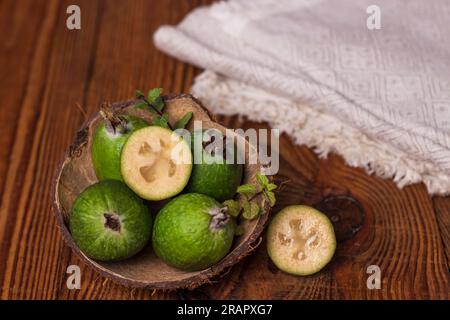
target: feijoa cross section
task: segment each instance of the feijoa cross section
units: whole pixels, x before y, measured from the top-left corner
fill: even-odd
[[[293,205],[285,208],[278,213],[271,222],[267,234],[267,247],[268,253],[271,259],[278,268],[288,273],[296,275],[310,275],[319,271],[329,263],[333,256],[336,248],[336,239],[333,227],[331,222],[326,215],[315,209],[307,206],[297,205]]]
[[[192,169],[192,155],[188,143],[179,135],[169,129],[157,126],[149,126],[136,131],[129,137],[122,150],[121,161],[121,172],[125,182],[129,187],[141,197],[148,200],[161,200],[169,198],[181,192],[188,182]]]
[[[138,253],[148,242],[151,236],[152,224],[152,218],[147,207],[142,200],[129,189],[123,182],[115,180],[103,180],[86,188],[76,199],[71,211],[69,225],[72,236],[75,242],[83,252],[90,258],[103,261],[109,261],[126,259]]]
[[[152,237],[153,247],[157,255],[169,265],[187,271],[197,271],[207,268],[221,260],[229,251],[232,245],[235,231],[235,223],[233,218],[227,214],[225,209],[214,199],[206,195],[191,193],[181,195],[173,199],[162,208],[156,217]]]

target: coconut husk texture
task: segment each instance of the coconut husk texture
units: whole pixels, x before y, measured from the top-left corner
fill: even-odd
[[[102,119],[98,113],[83,124],[58,167],[53,183],[52,192],[53,211],[56,217],[58,226],[65,241],[82,261],[105,277],[129,287],[143,287],[151,289],[173,290],[183,288],[195,288],[218,278],[229,271],[231,267],[237,263],[253,251],[261,243],[261,234],[268,219],[270,208],[266,203],[263,208],[262,213],[257,219],[243,222],[244,233],[235,239],[232,249],[221,261],[209,268],[198,272],[186,272],[170,267],[157,257],[151,247],[151,243],[133,258],[116,262],[104,262],[92,260],[81,251],[72,238],[68,226],[71,209],[76,197],[88,186],[98,181],[93,169],[91,157],[91,144],[93,134],[98,124]],[[166,104],[165,110],[169,115],[169,121],[173,123],[187,112],[193,112],[194,116],[187,129],[192,130],[193,120],[201,120],[204,129],[215,128],[225,132],[225,128],[216,122],[198,100],[188,94],[163,96]],[[151,122],[153,115],[150,111],[134,109],[137,100],[131,100],[112,104],[113,110],[119,114],[134,114]],[[245,164],[244,175],[242,183],[256,183],[256,173],[261,170],[261,164]],[[150,210],[154,216],[162,204],[158,203],[149,203]],[[247,162],[250,148],[255,148],[246,141],[245,156]],[[245,139],[240,136],[235,135],[237,139]]]

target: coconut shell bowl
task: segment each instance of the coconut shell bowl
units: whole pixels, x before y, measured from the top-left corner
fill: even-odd
[[[55,176],[52,191],[53,209],[64,240],[81,260],[103,276],[121,284],[131,287],[143,287],[151,289],[165,289],[170,290],[182,288],[194,288],[218,278],[255,249],[261,241],[261,234],[268,219],[270,208],[268,204],[259,203],[262,211],[258,218],[250,221],[246,220],[242,222],[244,231],[242,235],[235,237],[233,246],[229,252],[221,261],[206,269],[194,272],[186,272],[170,267],[157,257],[152,249],[151,241],[141,252],[131,258],[115,262],[96,261],[88,257],[78,248],[69,231],[69,219],[72,206],[77,196],[87,187],[98,181],[93,168],[91,156],[91,146],[93,134],[97,126],[102,119],[99,112],[83,124],[61,162]],[[170,122],[180,118],[187,112],[191,111],[194,115],[187,129],[192,130],[193,120],[201,120],[204,129],[215,128],[225,133],[225,128],[214,120],[201,103],[189,94],[165,96],[165,110],[169,115]],[[119,114],[131,114],[139,116],[149,121],[153,120],[151,112],[134,108],[136,101],[112,103],[113,110]],[[260,164],[247,164],[250,148],[255,148],[245,141],[245,157],[244,174],[242,183],[255,183],[256,175],[261,169]],[[151,213],[155,216],[162,203],[147,202]],[[236,135],[236,139],[245,139],[240,136]]]

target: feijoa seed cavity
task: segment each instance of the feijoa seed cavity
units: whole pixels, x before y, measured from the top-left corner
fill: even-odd
[[[141,197],[148,200],[161,200],[169,198],[181,192],[188,182],[192,168],[192,155],[188,144],[183,138],[172,131],[168,129],[157,126],[150,126],[135,131],[128,139],[123,148],[121,158],[121,173],[126,184]]]
[[[328,264],[334,254],[336,246],[336,240],[333,227],[327,216],[311,207],[297,205],[287,207],[279,212],[270,225],[267,234],[267,248],[269,256],[277,267],[285,272],[297,275],[310,275],[319,271]]]

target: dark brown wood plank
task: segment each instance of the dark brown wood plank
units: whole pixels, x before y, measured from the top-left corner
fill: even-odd
[[[2,75],[2,96],[8,104],[2,108],[2,116],[5,115],[5,126],[2,126],[1,138],[7,148],[3,149],[6,153],[5,158],[9,159],[4,168],[2,161],[2,194],[0,211],[1,267],[0,278],[2,282],[1,293],[2,298],[7,298],[19,291],[17,284],[11,284],[19,249],[27,246],[26,241],[20,242],[17,237],[22,232],[21,225],[25,219],[24,208],[26,200],[24,196],[29,189],[30,185],[26,172],[30,166],[29,159],[32,155],[33,146],[32,141],[37,126],[39,114],[39,102],[42,97],[45,86],[45,75],[48,65],[48,56],[51,43],[51,38],[55,25],[55,12],[57,3],[47,3],[41,2],[34,5],[28,1],[16,1],[12,7],[10,2],[2,2],[2,21],[9,25],[2,26],[2,30],[11,29],[11,33],[5,32],[1,56],[2,69],[6,74]],[[48,18],[44,21],[41,17],[48,14]],[[10,14],[10,18],[5,17]]]
[[[444,247],[447,260],[447,267],[450,273],[450,197],[434,197],[433,200],[434,207],[440,231],[441,238],[443,247]]]
[[[2,298],[54,298],[56,283],[62,281],[65,274],[65,263],[71,254],[62,244],[50,209],[49,188],[56,165],[73,134],[82,121],[82,116],[75,106],[75,102],[80,102],[84,94],[90,56],[85,54],[94,43],[95,29],[95,18],[89,19],[89,15],[96,12],[96,3],[91,1],[83,3],[85,9],[84,33],[75,33],[66,29],[66,8],[68,4],[60,1],[40,1],[48,4],[45,12],[39,17],[43,22],[43,26],[38,30],[35,48],[31,48],[35,53],[31,61],[32,67],[28,75],[29,89],[23,97],[23,105],[12,152],[17,160],[11,162],[2,203],[2,218],[6,216],[6,222],[0,224],[6,230],[1,235],[8,245],[2,252],[6,252]],[[22,7],[20,3],[15,9],[21,11]],[[26,19],[20,23],[27,25]],[[23,1],[24,5],[33,2]]]
[[[39,30],[43,27],[43,20],[39,18],[44,14],[47,4],[43,2],[37,3],[34,7],[30,1],[9,1],[0,3],[0,30],[2,30],[2,40],[0,44],[0,96],[3,100],[2,117],[2,126],[0,126],[0,142],[2,146],[0,153],[1,159],[10,159],[18,122],[23,104],[23,99],[29,88],[29,73],[32,66],[32,59],[35,54],[34,49],[35,48]],[[6,175],[10,161],[0,161],[0,194],[3,194],[5,185]],[[17,10],[20,6],[21,10]]]
[[[15,141],[17,135],[24,139],[30,134],[35,123],[35,112],[31,112],[30,100],[25,100],[25,95],[39,95],[40,85],[37,78],[29,78],[30,69],[39,67],[35,62],[33,65],[33,58],[40,59],[47,48],[43,45],[40,52],[34,52],[39,31],[44,29],[44,24],[41,18],[47,6],[44,2],[33,7],[30,2],[22,1],[16,2],[2,2],[0,10],[0,29],[8,31],[3,33],[0,50],[0,77],[1,81],[0,96],[3,100],[1,112],[2,125],[0,127],[0,142],[3,146],[0,151],[0,157],[7,160],[0,162],[0,206],[4,207],[4,197],[8,172],[22,168],[20,153],[25,146],[19,142]],[[0,217],[0,236],[7,231],[8,216],[3,213]],[[8,238],[1,242],[0,264],[6,260],[5,249],[8,245]],[[9,189],[20,186],[21,177],[16,177],[18,184],[13,184],[14,180],[10,180]],[[18,123],[22,124],[20,132],[18,128]],[[18,12],[17,7],[21,7],[21,12]],[[26,17],[31,14],[30,20]],[[22,39],[18,36],[23,34]],[[29,110],[24,110],[26,106]]]

